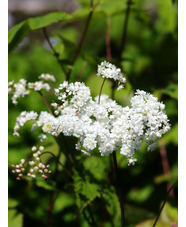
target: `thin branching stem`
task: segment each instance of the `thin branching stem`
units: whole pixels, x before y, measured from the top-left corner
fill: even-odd
[[[121,62],[122,54],[125,48],[126,41],[127,31],[128,22],[130,11],[130,7],[132,3],[132,0],[128,0],[127,3],[126,16],[125,14],[123,29],[121,43],[118,55],[118,64]]]
[[[48,102],[47,101],[45,97],[42,93],[43,92],[39,91],[38,92],[43,100],[49,112],[49,113],[53,115],[53,113]]]
[[[72,65],[74,65],[78,57],[82,47],[87,31],[92,17],[94,9],[95,9],[97,5],[93,6],[93,0],[91,0],[90,6],[90,10],[85,26],[80,39],[77,49],[75,53],[75,55],[72,61]],[[67,81],[69,81],[71,72],[72,72],[73,68],[70,68],[67,74],[67,78],[66,76]]]
[[[172,183],[172,185],[167,192],[166,198],[165,199],[159,211],[155,221],[153,225],[153,227],[155,227],[158,220],[165,205],[167,201],[169,194],[173,188],[178,182],[177,180],[173,185]]]
[[[52,152],[48,151],[44,151],[46,152],[42,152],[42,155],[41,153],[40,157],[45,154],[50,154],[51,155],[56,159],[57,159],[56,162],[61,165],[70,178],[73,179],[70,173],[65,167],[57,158]]]
[[[125,220],[124,207],[123,200],[122,196],[121,189],[119,181],[119,175],[117,161],[116,156],[116,152],[114,151],[112,155],[113,155],[114,168],[115,172],[116,180],[116,186],[118,193],[119,200],[121,213],[121,221],[122,227],[125,227]]]
[[[53,53],[53,54],[56,58],[60,66],[66,77],[67,80],[67,73],[64,67],[59,58],[59,55],[55,50],[50,40],[45,27],[42,28],[44,29],[42,29],[47,42],[49,45]]]

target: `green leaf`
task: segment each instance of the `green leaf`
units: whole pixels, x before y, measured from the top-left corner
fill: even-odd
[[[27,21],[24,21],[20,23],[11,28],[8,33],[8,51],[10,52],[22,41],[25,36],[27,36],[28,33],[30,29]]]
[[[178,99],[178,84],[170,84],[166,89],[162,89],[161,92],[163,94],[169,95],[169,96],[173,98]]]
[[[101,193],[101,186],[100,182],[95,179],[90,172],[82,170],[83,169],[76,171],[78,170],[74,169],[74,187],[76,198],[76,203],[79,209],[80,214],[81,213],[85,207],[93,201],[96,197],[100,197]]]
[[[9,52],[11,52],[23,39],[28,33],[30,30],[34,30],[42,28],[48,26],[52,24],[66,19],[71,17],[72,16],[64,12],[54,12],[46,15],[45,16],[37,17],[30,18],[16,25],[9,30],[8,35],[8,42]]]
[[[148,186],[141,188],[143,189],[134,189],[130,190],[130,191],[127,196],[128,198],[129,199],[134,201],[137,202],[141,203],[147,200],[151,195],[153,191],[153,186],[151,185],[146,185]]]
[[[55,190],[55,185],[54,184],[52,185],[48,183],[43,180],[41,181],[36,181],[36,185],[39,187],[43,188],[47,190]]]
[[[103,161],[103,157],[99,157],[93,156],[91,158],[87,158],[84,162],[85,171],[90,171],[90,173],[96,178],[94,179],[100,180],[104,180],[107,176],[107,172],[106,170],[108,166],[106,165],[109,163],[104,160]]]
[[[73,205],[74,204],[74,200],[73,196],[68,193],[61,192],[55,201],[54,207],[54,211],[55,213],[62,212],[62,210]]]
[[[30,18],[28,19],[28,23],[30,27],[31,30],[33,30],[48,26],[54,23],[56,23],[60,21],[64,20],[71,17],[72,16],[64,12],[53,12],[51,13],[50,13],[46,15],[39,17]]]
[[[113,186],[110,187],[105,189],[102,195],[102,197],[105,203],[107,210],[111,217],[111,220],[114,222],[112,223],[117,223],[119,219],[120,215],[120,207],[118,199],[118,197],[115,190]]]
[[[8,198],[8,208],[12,208],[16,207],[19,203],[17,200],[10,198]]]
[[[17,214],[17,211],[14,209],[9,209],[8,212],[8,226],[11,227],[22,227],[23,225],[23,215],[21,214]]]

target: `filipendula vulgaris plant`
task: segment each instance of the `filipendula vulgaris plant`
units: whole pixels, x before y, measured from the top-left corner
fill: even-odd
[[[134,97],[131,98],[131,107],[118,105],[115,100],[110,99],[107,95],[101,94],[93,99],[89,88],[82,82],[69,83],[68,81],[65,81],[53,90],[57,98],[58,102],[52,102],[51,105],[54,109],[53,113],[49,107],[49,112],[45,111],[38,113],[31,111],[24,111],[17,117],[13,135],[20,137],[19,130],[27,121],[32,121],[34,130],[39,128],[40,132],[39,136],[41,141],[47,140],[47,133],[57,138],[61,133],[65,136],[72,136],[77,138],[78,142],[74,145],[76,149],[81,151],[83,154],[91,156],[91,151],[97,147],[101,156],[107,156],[116,151],[120,152],[126,158],[128,165],[134,165],[137,159],[133,157],[134,153],[139,150],[143,141],[147,142],[147,150],[151,151],[155,149],[157,145],[157,140],[164,134],[170,130],[170,126],[169,121],[165,112],[165,105],[152,95],[141,90],[136,90]],[[12,164],[12,173],[18,174],[16,180],[21,180],[25,171],[24,166],[27,162],[30,167],[27,176],[34,178],[39,174],[46,180],[51,173],[50,166],[43,164],[40,157],[45,153],[43,146],[38,147],[32,146],[33,156],[30,160],[21,159],[19,164],[16,165]],[[18,83],[14,83],[14,81],[9,82],[8,87],[8,91],[11,96],[12,104],[17,104],[19,98],[30,94],[31,89],[41,93],[42,88],[48,91],[51,89],[49,82],[56,82],[55,77],[48,74],[42,74],[39,78],[40,80],[33,83],[29,83],[24,79],[20,79]],[[97,76],[114,80],[118,83],[118,90],[123,89],[126,82],[125,78],[121,72],[121,70],[111,63],[104,61],[98,67]]]

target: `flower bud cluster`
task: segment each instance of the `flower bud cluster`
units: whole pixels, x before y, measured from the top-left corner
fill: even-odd
[[[51,174],[52,171],[48,168],[50,168],[50,165],[44,165],[41,160],[40,156],[42,155],[42,150],[43,152],[44,148],[43,146],[39,146],[39,148],[38,148],[35,146],[32,147],[33,156],[31,161],[23,159],[21,159],[20,164],[16,165],[12,165],[12,173],[14,173],[18,175],[16,178],[17,180],[21,180],[23,177],[23,173],[25,170],[23,167],[24,164],[27,163],[28,163],[29,167],[29,172],[28,170],[27,176],[31,177],[32,178],[36,178],[37,174],[40,174],[46,181],[48,178],[48,174]]]
[[[112,79],[116,81],[118,81],[118,86],[117,90],[119,91],[120,89],[124,88],[124,84],[126,83],[126,79],[123,76],[121,72],[121,69],[117,68],[116,67],[116,66],[108,62],[105,61],[103,62],[99,65],[98,66],[97,76],[102,76],[103,78],[107,78]]]

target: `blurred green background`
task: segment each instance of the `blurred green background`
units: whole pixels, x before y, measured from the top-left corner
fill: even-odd
[[[125,48],[122,54],[121,66],[126,76],[127,81],[125,89],[115,93],[115,100],[123,106],[130,105],[130,100],[136,89],[142,89],[155,95],[165,104],[167,114],[171,124],[171,131],[162,137],[159,143],[159,147],[153,152],[148,152],[144,144],[141,151],[134,154],[138,161],[135,166],[128,167],[124,158],[118,152],[117,156],[119,165],[120,179],[125,205],[127,227],[152,226],[161,204],[166,195],[167,187],[174,183],[178,177],[178,127],[177,123],[178,117],[178,49],[177,1],[165,0],[133,0],[130,10]],[[48,181],[44,183],[41,179],[35,180],[25,179],[17,182],[9,167],[9,227],[50,226],[89,226],[82,216],[78,216],[77,209],[77,199],[74,194],[74,184],[65,173],[64,169],[58,166],[58,171],[52,175]],[[121,42],[124,19],[126,14],[127,1],[119,0],[102,0],[94,11],[80,54],[75,64],[70,79],[71,83],[75,81],[81,71],[81,80],[89,87],[93,96],[98,96],[103,79],[96,77],[97,65],[107,58],[105,37],[107,24],[110,23],[110,36],[112,60],[116,61]],[[17,47],[9,51],[9,79],[18,82],[19,78],[24,78],[30,82],[34,81],[43,73],[48,73],[54,75],[57,81],[53,88],[57,86],[65,80],[65,76],[50,49],[41,29],[30,31]],[[71,9],[72,18],[48,26],[47,31],[53,45],[67,69],[71,66],[74,55],[88,16],[90,5],[89,0],[69,1],[75,5]],[[31,127],[29,123],[22,129],[20,138],[14,138],[12,134],[16,118],[22,110],[28,111],[33,110],[39,112],[46,109],[44,102],[38,94],[33,92],[32,95],[19,100],[19,104],[14,106],[9,99],[9,165],[19,163],[21,158],[30,157],[30,148],[36,144],[40,144],[37,132],[30,133]],[[120,211],[118,207],[118,202],[109,204],[110,195],[106,211],[100,198],[96,197],[91,206],[97,226],[120,226]],[[76,159],[80,161],[87,171],[91,173],[98,180],[104,181],[108,178],[110,161],[109,157],[100,157],[96,151],[91,158],[83,156],[74,150]],[[171,226],[171,223],[178,223],[177,185],[170,195],[157,225],[161,227]],[[33,12],[26,13],[12,10],[11,15],[15,24],[37,14]],[[47,149],[58,155],[59,148],[54,139],[50,136],[45,145]],[[102,92],[111,96],[112,91],[109,80],[105,82]],[[44,160],[51,164],[53,172],[56,166],[55,160],[48,156]],[[53,91],[45,94],[49,104],[53,99]],[[39,11],[36,16],[45,15],[52,10]],[[163,167],[165,163],[169,163],[169,172],[165,171]],[[65,162],[65,157],[61,153],[60,161]],[[69,138],[69,144],[73,139]],[[117,199],[113,197],[113,201]]]

